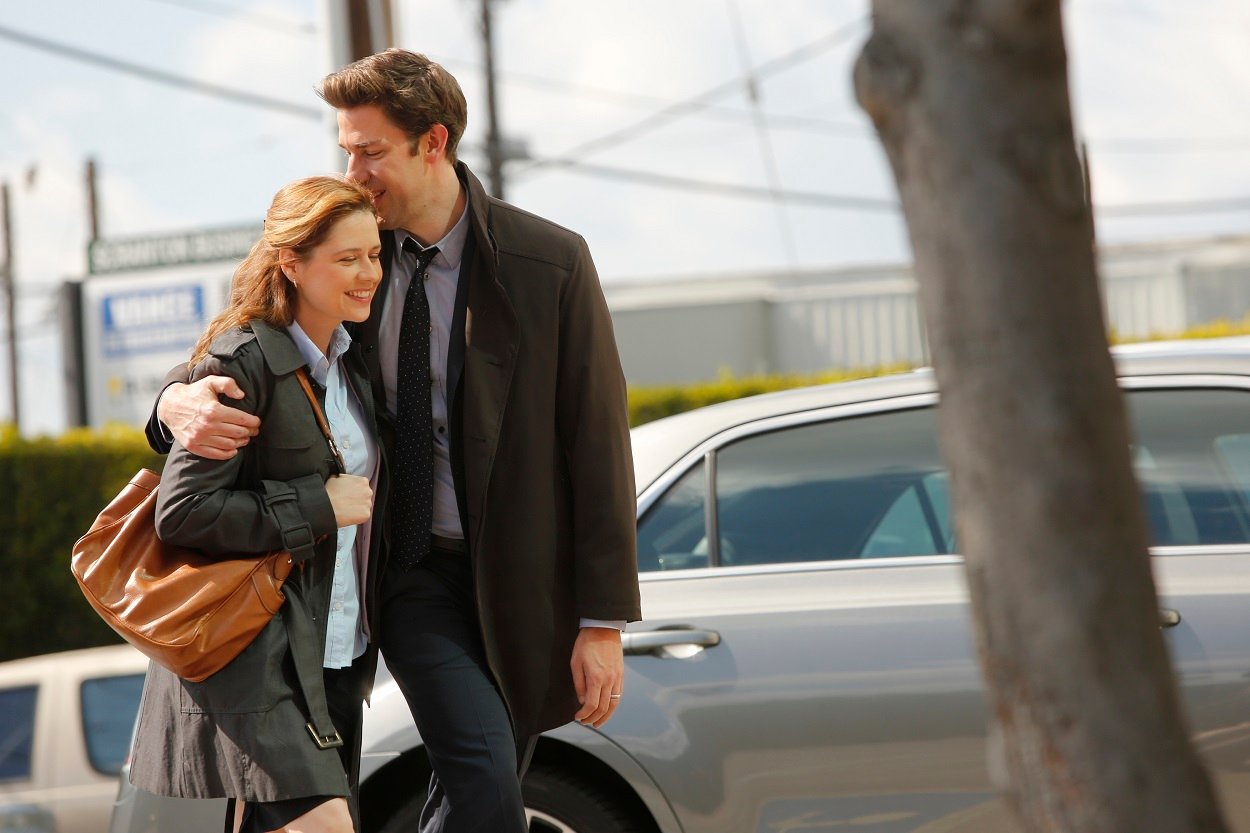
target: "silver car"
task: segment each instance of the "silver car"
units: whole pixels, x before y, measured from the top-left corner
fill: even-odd
[[[633,433],[639,496],[639,563],[645,619],[626,632],[627,674],[620,709],[601,731],[571,724],[542,736],[524,786],[533,831],[704,833],[964,833],[1017,830],[987,778],[984,698],[971,640],[961,561],[950,521],[947,481],[935,443],[935,383],[930,372],[790,391],[718,405],[644,425]],[[1132,415],[1136,465],[1155,546],[1153,558],[1164,625],[1183,689],[1193,737],[1210,765],[1233,829],[1250,833],[1250,338],[1118,348],[1115,355]],[[383,673],[365,720],[362,797],[368,833],[414,830],[429,765],[403,699]],[[201,801],[198,813],[122,786],[113,832],[220,829],[221,803]]]

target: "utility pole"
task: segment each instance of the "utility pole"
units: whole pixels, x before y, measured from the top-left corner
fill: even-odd
[[[394,44],[392,7],[390,0],[346,0],[347,26],[346,38],[350,52],[347,63],[387,49]]]
[[[2,219],[4,243],[3,254],[3,289],[6,299],[7,333],[11,410],[12,424],[20,431],[19,368],[16,310],[15,273],[9,185],[5,182],[0,184],[0,211],[3,215]]]
[[[487,105],[487,121],[486,149],[488,160],[488,175],[492,196],[502,200],[506,199],[503,170],[504,154],[498,120],[491,5],[494,0],[480,0],[480,21],[484,58]]]
[[[391,0],[321,0],[322,19],[324,23],[326,56],[328,60],[327,72],[336,71],[355,61],[394,46],[395,17]],[[345,164],[344,156],[337,146],[337,124],[334,110],[326,108],[325,126],[331,138],[332,165],[342,171]]]
[[[97,185],[97,171],[94,159],[88,157],[85,168],[85,177],[88,217],[89,243],[96,243],[100,237]]]
[[[338,70],[348,64],[394,45],[394,17],[390,0],[322,0],[322,18],[325,23],[330,71]]]

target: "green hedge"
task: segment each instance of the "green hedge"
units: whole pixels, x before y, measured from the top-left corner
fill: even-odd
[[[0,491],[7,499],[0,503],[0,572],[3,576],[5,604],[0,605],[0,660],[117,642],[118,638],[96,615],[82,596],[68,568],[72,544],[88,528],[97,514],[141,466],[160,468],[162,460],[150,451],[141,433],[125,427],[96,432],[73,430],[58,438],[22,439],[11,426],[0,427]]]
[[[764,375],[740,378],[725,374],[717,381],[668,386],[631,387],[629,391],[630,425],[635,426],[657,419],[708,405],[743,397],[797,387],[866,378],[907,371],[916,367],[911,364],[898,364],[882,367],[833,371],[815,374]],[[1147,338],[1121,338],[1113,331],[1108,335],[1112,343],[1216,338],[1250,334],[1250,315],[1238,321],[1223,319],[1197,326],[1178,334],[1153,334]]]
[[[681,386],[631,387],[629,391],[630,425],[635,426],[657,419],[708,405],[744,397],[798,387],[879,376],[911,369],[911,365],[901,364],[869,369],[832,371],[816,374],[763,375],[741,378],[724,375],[718,381],[697,383]]]
[[[7,499],[0,503],[0,573],[4,578],[4,604],[0,605],[0,660],[115,642],[118,638],[96,617],[79,592],[68,568],[71,545],[87,528],[95,516],[139,467],[161,468],[161,459],[150,452],[140,431],[120,426],[101,431],[73,430],[58,438],[21,439],[11,427],[0,426],[0,488]],[[760,376],[738,379],[727,376],[715,381],[681,386],[630,388],[630,418],[633,425],[717,402],[794,387],[875,376],[907,369],[906,365],[806,375]],[[1239,322],[1222,321],[1196,328],[1173,338],[1202,338],[1250,334],[1250,319]]]

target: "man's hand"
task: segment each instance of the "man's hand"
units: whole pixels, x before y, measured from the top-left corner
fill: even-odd
[[[208,376],[194,383],[170,385],[162,394],[157,407],[158,419],[170,430],[176,441],[193,454],[209,459],[220,460],[230,459],[259,432],[259,417],[222,404],[217,397],[223,394],[234,399],[244,399],[244,392],[233,379],[223,376]]]
[[[573,648],[571,663],[574,683],[581,707],[573,718],[579,722],[598,728],[610,719],[620,702],[624,676],[624,666],[620,632],[613,628],[582,627]]]

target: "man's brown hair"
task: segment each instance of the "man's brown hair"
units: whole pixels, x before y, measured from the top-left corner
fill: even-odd
[[[456,150],[467,123],[467,107],[464,95],[456,79],[441,66],[420,54],[395,47],[359,60],[327,76],[318,90],[318,95],[335,109],[346,109],[367,105],[378,106],[388,118],[408,135],[411,153],[417,152],[419,138],[435,124],[443,124],[448,131],[447,158],[454,164],[457,158]]]

